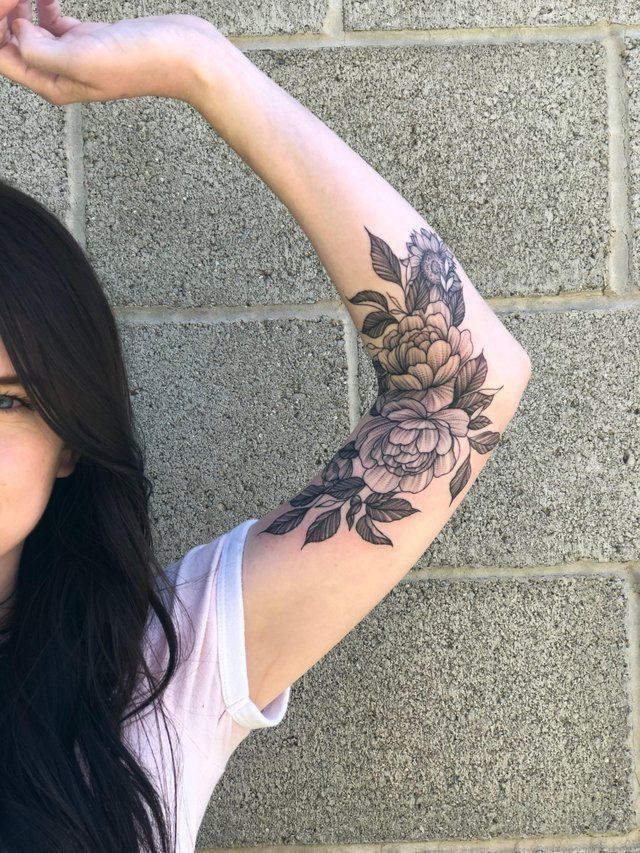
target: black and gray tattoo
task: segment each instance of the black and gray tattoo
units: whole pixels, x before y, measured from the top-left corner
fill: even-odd
[[[482,388],[488,368],[483,352],[474,357],[470,330],[460,328],[466,314],[461,284],[454,256],[435,231],[424,228],[411,232],[407,258],[399,259],[385,241],[368,231],[373,269],[379,277],[398,288],[386,294],[375,290],[361,290],[349,302],[373,308],[365,318],[361,332],[375,342],[366,343],[377,377],[379,394],[355,437],[335,453],[322,472],[322,484],[311,484],[288,502],[292,506],[261,532],[282,535],[298,527],[308,514],[321,509],[308,526],[304,544],[323,541],[334,535],[342,523],[342,510],[346,507],[345,521],[365,540],[373,544],[394,544],[376,525],[391,522],[420,511],[398,493],[419,493],[435,478],[450,474],[464,456],[449,484],[450,505],[471,478],[470,451],[485,454],[496,448],[501,433],[487,429],[493,422],[483,413],[499,389]]]

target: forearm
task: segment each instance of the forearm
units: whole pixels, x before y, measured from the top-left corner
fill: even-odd
[[[474,287],[457,260],[423,217],[382,177],[321,120],[254,65],[236,46],[213,28],[211,39],[204,42],[194,58],[197,80],[190,103],[285,204],[305,232],[348,309],[370,355],[375,359],[388,335],[405,314],[415,314],[437,298],[461,288],[465,312],[449,319],[461,330],[468,329],[475,349],[482,349],[489,365],[489,382],[528,372],[529,363],[527,354]],[[392,375],[384,387],[412,385],[413,380]],[[364,291],[375,291],[378,300],[357,296]],[[395,371],[408,377],[404,366]]]

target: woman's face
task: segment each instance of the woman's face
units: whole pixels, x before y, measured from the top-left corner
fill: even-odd
[[[34,410],[5,395],[9,394],[26,397],[25,388],[5,380],[15,373],[4,344],[0,338],[0,622],[10,607],[11,601],[3,608],[2,603],[14,590],[24,540],[36,525],[44,512],[57,477],[65,477],[72,473],[78,457],[76,453],[66,448],[61,440]]]

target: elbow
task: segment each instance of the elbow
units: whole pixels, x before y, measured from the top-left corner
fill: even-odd
[[[522,347],[520,356],[521,358],[521,369],[524,382],[523,392],[526,387],[531,379],[532,371],[532,365],[530,357],[527,351]]]
[[[494,396],[492,412],[499,421],[504,421],[505,425],[512,419],[520,408],[522,399],[524,395],[532,374],[532,365],[528,352],[519,345],[514,349],[509,351],[508,357],[499,372],[500,393]]]
[[[508,401],[507,405],[511,405],[511,413],[510,417],[513,417],[519,408],[532,374],[532,367],[531,360],[527,351],[520,347],[514,352],[508,376]]]
[[[522,391],[523,393],[530,380],[532,373],[532,365],[530,357],[527,351],[523,348],[519,347],[514,357],[514,362],[517,367],[517,376],[519,377],[522,384]]]
[[[497,372],[504,377],[505,386],[509,388],[513,395],[522,396],[531,378],[532,372],[532,363],[528,351],[509,333],[510,342],[504,346],[500,355]]]

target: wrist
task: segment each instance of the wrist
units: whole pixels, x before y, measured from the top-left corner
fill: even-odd
[[[190,72],[190,87],[184,100],[204,115],[205,110],[210,114],[217,101],[215,92],[220,91],[225,80],[236,78],[249,66],[255,71],[255,66],[246,58],[242,51],[238,48],[212,25],[207,23],[207,28],[202,31],[202,37],[197,39],[190,47],[188,61]]]

